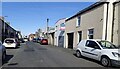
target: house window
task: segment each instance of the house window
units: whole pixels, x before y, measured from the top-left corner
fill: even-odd
[[[65,30],[65,23],[61,23],[63,24],[60,24],[60,30],[63,31]]]
[[[65,27],[65,23],[61,23],[63,24],[60,24],[60,27]]]
[[[77,22],[76,26],[80,26],[81,19],[80,15],[78,18],[77,16]]]
[[[89,39],[93,39],[94,37],[94,29],[89,29],[88,32],[88,37]]]
[[[56,28],[56,32],[58,27],[59,26],[56,26],[55,30]]]

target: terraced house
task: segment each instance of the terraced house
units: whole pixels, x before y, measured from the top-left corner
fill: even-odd
[[[75,15],[74,15],[66,20],[65,38],[65,42],[64,47],[69,48],[75,49],[78,43],[83,39],[101,39],[110,41],[117,45],[120,45],[120,27],[119,29],[120,23],[120,17],[119,19],[120,13],[118,16],[118,14],[120,10],[120,4],[119,0],[108,0],[107,2],[107,0],[103,2],[99,2],[95,3],[88,7],[82,10]]]
[[[19,34],[20,35],[22,34],[20,32],[15,30],[14,28],[10,26],[10,24],[4,21],[4,17],[0,17],[0,41],[2,41],[3,42],[5,38],[19,38]]]
[[[0,17],[0,41],[2,41],[2,35],[3,23],[3,19],[4,18]]]

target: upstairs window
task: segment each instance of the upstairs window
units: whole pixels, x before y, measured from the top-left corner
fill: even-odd
[[[60,24],[60,30],[63,31],[65,30],[65,23],[61,23],[63,24]]]
[[[58,28],[58,27],[57,25],[55,28],[56,32]]]
[[[61,23],[63,24],[60,24],[60,27],[65,27],[65,23]]]
[[[81,16],[77,17],[77,22],[76,26],[80,26],[81,21],[81,17],[79,17]]]

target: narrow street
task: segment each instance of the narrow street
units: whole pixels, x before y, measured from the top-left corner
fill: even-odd
[[[71,0],[66,1],[64,0],[55,1],[47,0],[26,0],[28,1],[22,0],[16,0],[18,1],[10,0],[4,0],[6,1],[1,0],[0,2],[0,6],[2,6],[0,9],[0,63],[0,69],[21,69],[27,68],[38,69],[42,67],[47,68],[71,68],[91,68],[115,68],[120,67],[120,48],[120,13],[119,15],[120,9],[120,0],[86,0],[77,0],[79,1]]]
[[[20,48],[14,49],[7,49],[7,58],[2,67],[4,68],[5,67],[102,67],[98,61],[97,63],[97,61],[86,58],[82,57],[84,58],[78,58],[74,55],[74,51],[70,49],[67,49],[53,46],[45,45],[40,45],[39,43],[27,42],[25,44],[21,44]]]

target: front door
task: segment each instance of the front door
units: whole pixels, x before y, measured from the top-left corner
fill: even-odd
[[[60,47],[64,47],[64,36],[59,36],[58,41],[58,46]]]
[[[69,33],[67,34],[68,36],[68,48],[69,48],[73,49],[73,42],[74,36],[73,38],[73,33]]]

